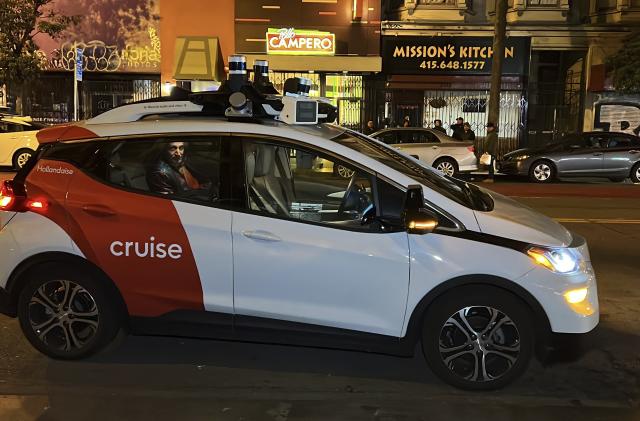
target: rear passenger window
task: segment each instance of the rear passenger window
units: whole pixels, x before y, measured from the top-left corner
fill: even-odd
[[[108,183],[120,187],[169,197],[175,199],[210,204],[214,203],[219,199],[220,183],[221,148],[222,143],[219,137],[214,137],[193,139],[170,138],[147,140],[133,140],[116,143],[103,151],[103,155],[107,164],[102,175]]]
[[[396,133],[392,131],[388,131],[388,132],[381,133],[381,134],[377,136],[377,139],[385,143],[386,144],[397,144]]]

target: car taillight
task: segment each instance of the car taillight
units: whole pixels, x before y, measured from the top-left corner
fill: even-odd
[[[468,151],[469,151],[473,153],[475,152],[475,149],[473,145],[467,147]]]
[[[13,179],[4,181],[0,190],[0,211],[23,212],[30,211],[39,211],[41,212],[47,209],[47,202],[39,199],[33,200],[27,198],[26,191],[23,184],[15,183]]]

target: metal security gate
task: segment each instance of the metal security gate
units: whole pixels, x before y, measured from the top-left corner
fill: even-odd
[[[161,95],[161,88],[159,80],[144,79],[134,79],[130,80],[106,80],[102,81],[92,80],[87,80],[82,83],[81,92],[81,109],[80,116],[85,119],[93,117],[121,105],[128,103],[162,96]]]
[[[338,114],[337,123],[342,126],[357,131],[363,131],[364,127],[364,101],[360,98],[341,98],[337,100],[338,106]]]
[[[475,133],[478,150],[482,151],[482,139],[487,135],[486,126],[488,115],[489,90],[474,90],[462,91],[445,90],[441,91],[424,91],[423,126],[432,128],[434,120],[441,119],[449,135],[453,132],[448,128],[455,123],[456,118],[461,117],[470,124],[472,129]],[[527,101],[522,91],[502,91],[500,97],[500,120],[497,124],[499,129],[499,155],[518,148],[524,135]]]

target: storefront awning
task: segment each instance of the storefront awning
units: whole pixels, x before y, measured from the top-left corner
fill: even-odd
[[[174,74],[173,78],[177,80],[194,80],[221,81],[225,80],[224,64],[218,38],[216,37],[206,37],[186,36],[186,37],[176,37],[174,61]]]
[[[247,55],[247,62],[248,66],[252,66],[253,60],[268,60],[270,70],[275,71],[281,71],[296,72],[300,71],[331,72],[341,72],[345,71],[354,72],[380,72],[382,69],[382,58],[378,56],[296,56],[256,54]]]

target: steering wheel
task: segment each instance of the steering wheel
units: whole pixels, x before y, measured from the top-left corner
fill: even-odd
[[[361,216],[362,212],[370,203],[369,197],[366,194],[366,188],[363,184],[356,183],[356,177],[357,173],[354,173],[346,190],[338,210],[338,217],[346,219],[355,219],[351,213],[353,211],[357,211],[357,216]]]

